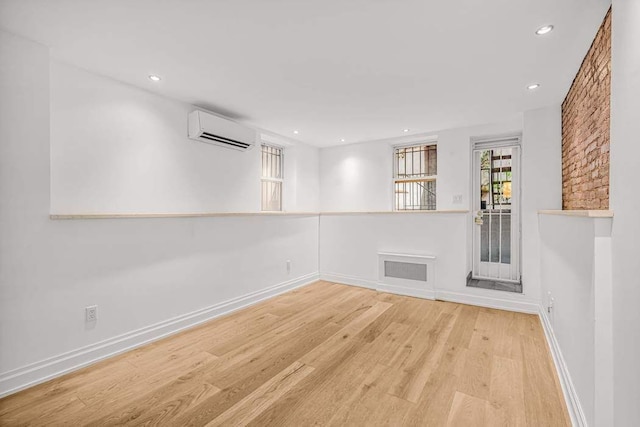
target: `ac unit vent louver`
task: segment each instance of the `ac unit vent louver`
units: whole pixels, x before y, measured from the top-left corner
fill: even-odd
[[[245,151],[253,147],[256,140],[256,131],[229,120],[201,111],[196,110],[189,114],[189,138],[198,141],[233,149]]]
[[[229,144],[244,149],[248,148],[252,144],[245,143],[216,135],[211,134],[206,132],[201,134],[201,138],[204,138],[208,140],[219,142],[225,144]]]

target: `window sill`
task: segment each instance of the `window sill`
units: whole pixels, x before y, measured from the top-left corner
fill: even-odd
[[[403,211],[340,211],[320,212],[320,215],[350,215],[373,214],[398,214],[402,215],[415,214],[451,214],[468,213],[468,210],[407,210]]]
[[[552,215],[571,216],[578,217],[601,218],[613,218],[614,214],[612,210],[541,210],[537,212],[540,215]]]
[[[319,214],[316,212],[294,212],[272,211],[265,211],[261,212],[212,212],[190,213],[104,213],[82,214],[50,214],[49,217],[52,220],[96,219],[130,219],[153,218],[187,218],[210,217],[228,217],[251,216],[313,216]]]
[[[413,211],[342,211],[320,212],[299,212],[277,211],[245,212],[211,212],[189,213],[96,213],[74,214],[49,214],[50,220],[77,220],[100,219],[129,219],[172,218],[190,218],[213,217],[235,217],[258,216],[308,216],[331,215],[349,215],[378,214],[399,214],[403,215],[414,214],[451,214],[468,213],[468,210],[417,210]]]

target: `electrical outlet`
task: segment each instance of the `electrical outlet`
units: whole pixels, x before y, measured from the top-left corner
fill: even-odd
[[[98,306],[94,305],[93,306],[89,306],[85,308],[85,320],[88,324],[88,322],[93,322],[97,321],[97,307]]]
[[[290,273],[291,271],[291,262],[292,261],[288,260],[287,259],[286,264],[287,273]]]
[[[460,194],[456,194],[458,195],[453,195],[453,201],[452,199],[453,204],[462,204],[462,195]]]

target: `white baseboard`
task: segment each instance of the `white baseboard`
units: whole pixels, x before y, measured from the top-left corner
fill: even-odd
[[[581,406],[577,393],[570,376],[568,368],[564,359],[558,342],[553,331],[550,320],[544,307],[540,305],[538,312],[553,359],[563,392],[571,420],[574,426],[583,427],[587,427],[587,423],[586,418]]]
[[[530,299],[519,295],[513,298],[501,298],[497,295],[480,295],[474,291],[474,293],[455,292],[442,290],[436,290],[436,299],[446,301],[472,305],[503,310],[533,314],[537,314],[539,305],[538,301]],[[502,292],[500,291],[490,291],[493,292]]]
[[[318,280],[318,272],[307,275],[201,309],[105,340],[0,374],[0,398],[89,365],[110,357],[133,349],[192,327],[215,318],[249,306]]]
[[[335,273],[324,273],[320,272],[320,279],[332,282],[368,288],[384,292],[428,299],[436,299],[441,300],[498,309],[534,314],[538,313],[539,302],[519,295],[513,298],[499,298],[498,296],[480,295],[475,291],[477,293],[467,293],[446,291],[438,289],[434,290],[428,289],[422,290],[413,288],[382,284],[378,282],[362,278]]]
[[[320,273],[320,280],[324,280],[329,282],[333,282],[343,284],[350,285],[367,288],[371,289],[376,290],[379,284],[378,282],[360,278],[352,276],[344,275],[337,273]]]
[[[433,289],[419,289],[401,286],[384,284],[380,283],[377,287],[377,291],[402,295],[406,296],[422,298],[426,299],[435,300],[437,295]]]
[[[372,289],[377,291],[415,297],[435,300],[435,292],[432,290],[424,290],[413,288],[394,285],[383,284],[376,281],[335,273],[320,273],[320,279],[325,281],[361,287]]]
[[[349,285],[358,286],[385,292],[429,299],[435,299],[485,307],[534,314],[539,315],[554,362],[573,425],[580,427],[587,427],[587,422],[558,343],[545,310],[537,301],[523,297],[511,298],[498,298],[493,296],[437,290],[435,292],[430,290],[421,290],[381,284],[370,280],[334,273],[320,273],[321,280]]]

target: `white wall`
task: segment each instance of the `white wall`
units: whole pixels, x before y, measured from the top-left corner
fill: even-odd
[[[469,209],[470,203],[471,137],[488,136],[506,133],[518,133],[522,131],[522,119],[518,118],[508,122],[496,124],[440,131],[431,135],[405,137],[390,141],[379,141],[324,148],[320,151],[320,203],[321,211],[389,211],[393,209],[393,146],[411,141],[416,143],[437,137],[438,150],[437,210],[458,209]],[[453,204],[453,195],[462,195],[462,204]]]
[[[364,211],[391,211],[393,207],[393,146],[398,144],[417,143],[421,141],[437,139],[438,147],[437,210],[471,210],[471,138],[522,132],[522,118],[518,117],[508,122],[456,129],[445,130],[429,135],[403,137],[395,139],[324,148],[320,151],[320,210],[325,212]],[[471,250],[464,252],[467,273],[472,269]],[[472,242],[471,228],[468,228],[465,240],[470,249]],[[454,203],[453,198],[457,195],[461,196],[461,203]]]
[[[436,284],[439,288],[453,290],[463,288],[466,282],[466,248],[467,218],[465,214],[450,213],[446,214],[368,214],[320,215],[320,270],[323,276],[331,275],[338,282],[342,277],[345,283],[361,283],[372,285],[378,282],[378,252],[386,252],[437,256]]]
[[[378,252],[387,252],[414,255],[435,255],[437,259],[435,287],[435,297],[439,299],[499,308],[538,313],[538,302],[526,295],[476,288],[466,287],[468,246],[467,241],[470,226],[468,213],[354,213],[320,214],[320,272],[321,278],[349,284],[378,288]]]
[[[260,210],[260,146],[245,152],[231,150],[187,139],[187,115],[194,107],[61,63],[51,62],[51,213],[158,212],[254,212]],[[292,211],[315,211],[318,204],[318,186],[317,179],[318,149],[290,142],[285,148],[285,209]]]
[[[612,237],[613,270],[614,386],[615,426],[628,426],[637,425],[640,419],[640,370],[638,362],[640,358],[640,276],[638,266],[640,255],[640,197],[638,193],[638,168],[640,156],[640,58],[640,3],[636,0],[613,0],[612,11],[612,49],[610,183],[610,206],[614,213]]]
[[[314,278],[318,270],[318,215],[54,221],[49,219],[50,153],[53,165],[55,210],[67,212],[112,211],[257,209],[258,193],[243,190],[242,198],[220,185],[208,168],[229,170],[217,156],[232,164],[242,154],[187,141],[178,129],[184,130],[187,107],[130,87],[57,64],[53,65],[51,99],[49,88],[49,54],[47,48],[0,31],[0,236],[0,393],[56,372],[57,367],[69,368],[70,362],[56,356],[74,350],[72,361],[82,363],[136,341],[136,336],[120,342],[122,335],[161,322],[277,285],[295,285]],[[98,304],[98,322],[91,328],[84,324],[84,306]],[[312,208],[314,188],[305,189],[308,177],[297,182],[303,202]],[[298,157],[299,165],[313,164],[314,149]],[[51,113],[52,151],[49,144],[50,101]],[[111,342],[109,349],[102,351],[98,343]],[[291,274],[287,273],[285,260],[292,260]],[[207,194],[208,179],[213,180],[211,194]],[[50,367],[43,362],[49,358],[55,362]],[[77,351],[91,346],[92,352]]]
[[[594,219],[554,215],[541,215],[539,219],[540,223],[540,245],[539,249],[543,303],[545,310],[549,304],[548,291],[554,300],[553,310],[548,317],[561,350],[587,421],[589,425],[593,425],[594,415],[595,371],[595,311],[594,254],[595,234]]]
[[[323,148],[320,152],[320,211],[387,211],[392,209],[392,146],[384,143],[362,143],[335,147]]]
[[[524,296],[467,287],[465,279],[471,265],[471,213],[454,215],[432,214],[321,215],[320,240],[320,272],[336,277],[342,275],[355,282],[377,281],[377,252],[392,249],[397,252],[430,254],[438,256],[438,286],[443,297],[447,295],[467,301],[501,304],[505,307],[528,309],[541,301],[540,250],[537,211],[545,209],[561,209],[561,113],[559,104],[548,107],[525,112],[522,119],[505,123],[437,132],[438,156],[437,204],[439,210],[456,209],[471,209],[471,138],[522,132],[522,239]],[[409,141],[408,137],[393,141],[380,141],[321,149],[320,157],[320,206],[322,212],[341,211],[389,211],[392,207],[392,145]],[[453,204],[453,195],[462,195],[463,204]]]
[[[284,166],[283,209],[286,211],[305,212],[317,212],[319,209],[319,149],[303,144],[285,146]]]
[[[181,315],[281,283],[311,276],[318,271],[364,281],[377,281],[377,251],[435,254],[438,258],[438,287],[450,297],[468,296],[473,303],[498,299],[529,303],[542,295],[537,210],[560,208],[559,106],[524,113],[524,120],[438,132],[438,209],[468,209],[470,205],[471,137],[523,131],[523,238],[525,297],[464,287],[470,264],[470,214],[415,214],[329,215],[315,216],[247,217],[72,221],[49,221],[49,210],[56,213],[121,212],[257,211],[259,207],[259,151],[237,152],[190,141],[184,136],[189,106],[59,63],[52,63],[49,85],[49,54],[44,47],[1,32],[0,80],[0,272],[0,385],[6,372]],[[286,146],[284,205],[290,211],[384,211],[392,209],[392,144],[386,141],[319,149],[299,144]],[[629,284],[636,283],[626,257],[639,253],[637,243],[625,234],[637,232],[632,209],[634,196],[620,185],[612,189],[612,206],[617,203],[623,215],[616,214],[618,233],[619,272]],[[619,123],[612,118],[612,140],[625,139],[632,120],[621,120],[634,99],[623,94],[618,80],[617,98],[612,101]],[[630,143],[612,155],[612,182],[630,182],[631,166],[619,167],[638,149]],[[625,327],[624,319],[637,316],[623,294],[617,293],[616,306],[625,317],[618,317],[616,327],[631,335],[636,331]],[[638,351],[637,345],[618,342],[615,353],[620,366],[632,367],[625,351]],[[83,307],[97,303],[100,320],[94,328],[85,328]],[[616,394],[637,391],[636,385],[616,371]],[[462,205],[453,204],[453,195],[462,195]],[[287,275],[285,260],[292,260],[292,272]],[[628,74],[623,85],[637,84]],[[633,409],[623,397],[621,409]],[[626,292],[638,292],[628,284]]]
[[[41,336],[36,327],[41,324],[46,328],[53,315],[48,308],[42,317],[31,315],[44,304],[39,303],[38,286],[46,285],[31,278],[37,272],[44,255],[51,251],[48,242],[43,242],[41,236],[48,225],[49,185],[49,119],[48,50],[0,31],[0,157],[0,245],[0,368],[0,373],[21,363],[20,358],[29,358],[29,352],[38,352],[40,345],[35,338]],[[33,324],[32,329],[24,328],[24,324]]]
[[[524,112],[524,124],[521,161],[522,169],[522,207],[521,211],[522,229],[522,272],[523,288],[529,297],[536,299],[541,299],[540,257],[538,219],[538,210],[547,210],[562,209],[562,162],[561,105],[556,105]]]

